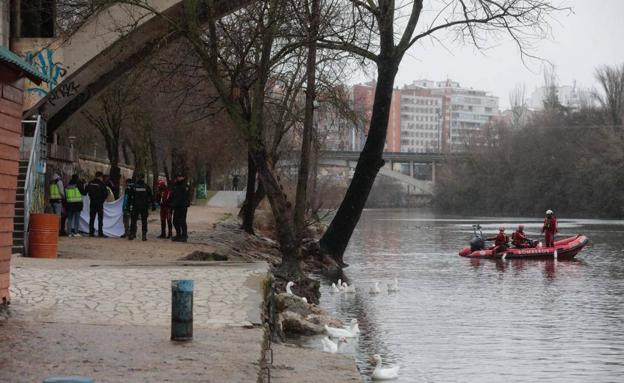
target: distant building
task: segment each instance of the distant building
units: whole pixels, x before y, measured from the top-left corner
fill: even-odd
[[[354,111],[362,116],[362,121],[357,129],[358,137],[354,140],[356,145],[353,150],[361,150],[365,141],[369,128],[372,115],[372,109],[374,101],[376,82],[371,82],[364,84],[353,85],[353,103]],[[394,90],[393,92],[386,138],[385,152],[397,152],[401,151],[401,98],[399,90]]]
[[[403,100],[411,105],[402,109],[402,115],[409,119],[402,123],[402,127],[409,131],[411,136],[405,135],[406,145],[402,146],[403,151],[427,151],[434,148],[443,151],[460,151],[469,140],[471,136],[477,133],[498,114],[498,98],[485,91],[468,88],[463,88],[456,82],[449,80],[436,82],[429,80],[418,80],[403,88]]]
[[[554,91],[561,105],[572,110],[577,110],[587,104],[591,104],[591,100],[592,100],[590,92],[586,90],[577,88],[576,82],[571,86],[567,85],[557,86],[554,87]],[[528,107],[532,110],[539,111],[544,109],[544,101],[550,90],[546,85],[535,89],[532,93],[528,101]]]
[[[442,124],[443,97],[431,95],[430,91],[417,85],[410,85],[401,89],[401,114],[400,129],[401,141],[400,151],[407,152],[437,152],[441,151],[442,136]]]

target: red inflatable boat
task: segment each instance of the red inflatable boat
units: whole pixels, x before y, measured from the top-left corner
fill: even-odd
[[[587,245],[588,241],[587,237],[580,235],[571,237],[556,241],[554,247],[537,247],[520,249],[511,247],[505,251],[493,254],[491,249],[473,250],[469,247],[464,248],[458,253],[462,257],[496,259],[544,259],[557,257],[557,259],[572,259]]]

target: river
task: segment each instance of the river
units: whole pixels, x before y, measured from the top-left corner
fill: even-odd
[[[456,253],[470,240],[473,223],[480,223],[487,234],[495,234],[500,224],[506,224],[509,234],[522,222],[530,236],[538,238],[542,219],[522,218],[467,218],[437,215],[424,210],[366,210],[353,236],[344,260],[350,265],[344,273],[355,282],[357,294],[329,294],[329,280],[323,280],[321,306],[343,320],[358,318],[362,332],[360,338],[343,347],[342,352],[354,353],[360,370],[367,377],[372,371],[370,357],[377,352],[384,358],[384,363],[401,365],[399,382],[624,382],[624,221],[589,220],[560,218],[560,237],[581,233],[589,237],[590,243],[573,261],[474,260],[461,258]],[[396,277],[399,281],[400,292],[388,294],[385,286]],[[368,294],[374,280],[381,282],[382,294]]]

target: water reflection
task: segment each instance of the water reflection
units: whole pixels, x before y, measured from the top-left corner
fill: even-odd
[[[400,382],[525,382],[529,381],[562,382],[607,382],[624,381],[624,254],[624,221],[563,220],[561,237],[582,232],[590,238],[591,244],[579,254],[580,261],[528,260],[512,260],[500,261],[459,258],[456,252],[467,243],[471,233],[470,224],[487,222],[494,229],[503,221],[509,226],[518,223],[536,226],[532,231],[537,237],[541,219],[512,218],[498,219],[439,217],[420,211],[365,211],[344,260],[351,265],[345,272],[356,284],[358,292],[352,295],[329,295],[330,280],[324,282],[322,306],[346,321],[354,317],[359,318],[362,334],[358,341],[352,343],[359,368],[369,376],[372,368],[368,360],[373,353],[380,353],[388,363],[402,365]],[[402,290],[389,295],[384,289],[396,276]],[[379,281],[384,291],[376,296],[367,292],[374,281]]]

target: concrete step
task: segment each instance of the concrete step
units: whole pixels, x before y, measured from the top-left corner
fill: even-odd
[[[14,222],[13,231],[14,235],[16,233],[23,233],[24,231],[24,223],[22,222]]]
[[[18,174],[18,182],[21,181],[25,181],[26,177],[26,174],[22,173]]]
[[[20,238],[13,238],[13,246],[23,246],[24,244],[24,238],[22,237]]]
[[[24,215],[24,208],[22,207],[20,208],[15,208],[15,216],[17,217],[21,217],[19,216],[23,217]]]
[[[23,200],[21,201],[16,201],[15,206],[16,208],[20,208],[23,209],[24,207],[24,202]]]
[[[22,193],[16,193],[16,201],[24,201],[24,194]]]

